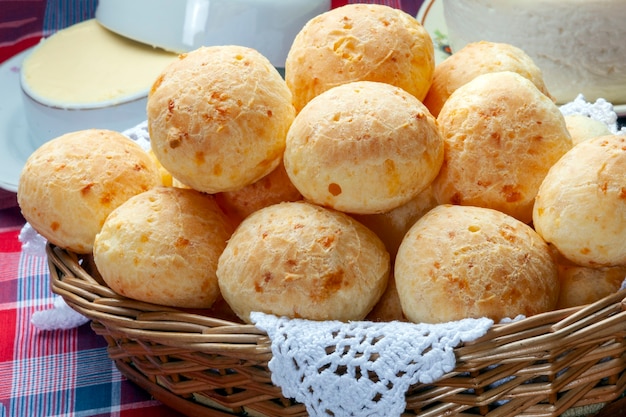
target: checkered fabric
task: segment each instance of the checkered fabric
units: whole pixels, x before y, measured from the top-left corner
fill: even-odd
[[[104,339],[92,332],[88,324],[69,331],[39,331],[29,322],[34,311],[51,309],[54,297],[49,288],[49,276],[46,258],[22,254],[18,236],[24,222],[17,209],[0,210],[0,323],[3,334],[0,338],[0,417],[102,416],[133,417],[145,416],[162,417],[177,417],[181,415],[150,398],[148,394],[127,380],[121,375],[107,355]]]

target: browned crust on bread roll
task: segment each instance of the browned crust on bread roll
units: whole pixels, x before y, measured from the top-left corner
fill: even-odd
[[[376,303],[386,287],[390,268],[389,256],[379,238],[364,226],[345,214],[304,202],[286,202],[264,208],[247,217],[239,226],[229,241],[219,260],[217,273],[222,294],[233,310],[243,320],[249,322],[250,312],[257,311],[294,318],[305,318],[313,320],[339,320],[343,321],[363,319]]]
[[[433,185],[437,201],[441,204],[471,205],[496,209],[512,216],[525,223],[532,221],[532,212],[535,196],[540,185],[552,165],[573,146],[562,114],[557,106],[527,79],[514,72],[506,71],[480,75],[456,90],[446,102],[437,119],[445,142],[444,163]]]
[[[434,48],[431,37],[422,25],[413,17],[398,9],[387,6],[374,4],[350,4],[329,11],[311,19],[294,39],[285,63],[285,79],[292,92],[295,107],[298,112],[314,97],[331,88],[348,82],[365,81],[385,82],[402,88],[420,100],[425,97],[432,79],[434,68]]]
[[[407,320],[403,313],[394,278],[392,273],[389,278],[387,286],[385,291],[378,302],[368,314],[366,318],[367,320],[379,322],[402,321],[407,321]]]
[[[389,211],[409,201],[426,188],[438,174],[443,158],[443,140],[439,132],[436,121],[420,101],[400,88],[380,82],[360,81],[346,84],[333,88],[314,98],[296,117],[289,131],[284,156],[285,167],[292,182],[305,198],[315,203],[349,213],[369,214]]]
[[[156,156],[168,172],[180,182],[200,191],[211,193],[234,190],[255,182],[272,171],[279,163],[283,153],[287,131],[296,113],[291,103],[291,94],[285,82],[269,60],[253,49],[232,45],[222,46],[202,47],[183,55],[180,59],[167,67],[153,85],[148,97],[147,114],[152,147]]]
[[[552,243],[565,258],[580,266],[599,267],[626,265],[626,192],[626,135],[607,135],[586,140],[575,146],[552,167],[542,183],[536,198],[533,214],[533,223],[536,230],[547,242]]]
[[[604,267],[595,268],[576,265],[565,260],[559,263],[559,269],[560,291],[557,309],[581,306],[595,302],[618,291],[621,287],[626,277],[626,266]]]
[[[398,292],[403,310],[408,319],[415,322],[443,322],[471,317],[489,317],[496,321],[521,315],[529,316],[552,310],[556,306],[559,290],[557,263],[549,247],[531,227],[501,212],[485,208],[468,206],[440,205],[423,216],[410,230],[400,246],[396,259],[394,273]]]
[[[216,200],[228,216],[234,220],[237,224],[254,212],[265,207],[282,202],[295,201],[302,200],[302,196],[295,186],[291,182],[286,172],[282,159],[280,165],[267,175],[254,183],[237,190],[215,194]]]
[[[161,183],[160,173],[152,158],[137,143],[117,132],[99,129],[89,129],[65,134],[44,144],[29,157],[21,173],[18,188],[18,202],[25,218],[36,231],[52,243],[80,254],[92,253],[94,239],[110,212],[134,195],[144,192]]]
[[[353,214],[352,216],[376,233],[384,243],[393,261],[395,258],[398,248],[402,241],[405,235],[413,224],[426,213],[437,205],[433,192],[432,187],[428,187],[407,203],[387,212],[376,214],[363,215]]]
[[[444,103],[455,90],[480,75],[492,72],[507,71],[515,72],[528,79],[545,95],[553,99],[546,88],[541,70],[527,54],[521,49],[509,44],[483,41],[468,44],[464,47],[447,58],[435,67],[432,83],[424,102],[434,116],[437,117]]]
[[[156,304],[187,308],[210,308],[218,298],[219,290],[216,274],[218,260],[234,228],[212,197],[194,190],[170,187],[156,187],[129,200],[112,212],[96,237],[94,249],[94,261],[104,281],[116,292],[127,297]]]

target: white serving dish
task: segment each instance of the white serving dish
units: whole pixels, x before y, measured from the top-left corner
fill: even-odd
[[[72,131],[94,128],[100,128],[118,131],[122,131],[141,122],[146,117],[145,112],[147,101],[147,95],[134,98],[129,98],[122,102],[110,103],[101,103],[103,107],[88,107],[76,106],[69,108],[50,106],[32,98],[27,94],[23,94],[23,109],[28,125],[28,139],[31,143],[34,150],[47,141]]]
[[[146,119],[147,92],[165,66],[177,59],[177,54],[151,48],[143,44],[122,37],[104,28],[95,20],[89,20],[72,26],[56,33],[33,48],[22,64],[20,80],[24,114],[28,125],[30,141],[34,149],[49,140],[66,133],[82,129],[97,128],[121,131]]]

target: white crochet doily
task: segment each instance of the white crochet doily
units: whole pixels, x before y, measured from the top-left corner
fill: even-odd
[[[139,144],[145,151],[149,151],[151,147],[149,133],[148,124],[147,120],[122,132],[122,134],[128,137]]]
[[[580,93],[573,101],[564,104],[559,107],[560,110],[563,115],[580,115],[585,116],[605,124],[611,133],[616,134],[626,134],[626,128],[623,127],[620,129],[617,122],[618,120],[618,116],[614,109],[613,104],[601,98],[592,103],[586,101],[585,97]]]
[[[281,318],[255,311],[251,317],[256,326],[267,333],[271,340],[272,358],[268,363],[273,383],[282,389],[283,396],[294,399],[305,405],[310,416],[399,416],[406,408],[405,394],[411,385],[417,383],[430,384],[455,368],[456,360],[453,349],[461,343],[471,341],[485,334],[494,322],[488,318],[468,319],[440,324],[418,324],[399,322],[359,322],[315,321]]]

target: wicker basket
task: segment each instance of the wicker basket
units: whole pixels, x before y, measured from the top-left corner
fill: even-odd
[[[88,261],[52,245],[47,246],[52,290],[63,297],[70,306],[92,320],[92,329],[107,340],[109,355],[123,374],[165,404],[188,416],[307,416],[304,405],[282,397],[281,390],[272,384],[267,364],[271,356],[269,337],[254,326],[220,318],[134,301],[117,295],[99,279]],[[457,368],[431,385],[416,384],[406,393],[407,407],[404,415],[434,416],[449,415],[472,416],[537,416],[586,415],[621,396],[626,388],[626,291],[622,291],[591,305],[546,313],[512,323],[495,325],[480,339],[456,348]]]

